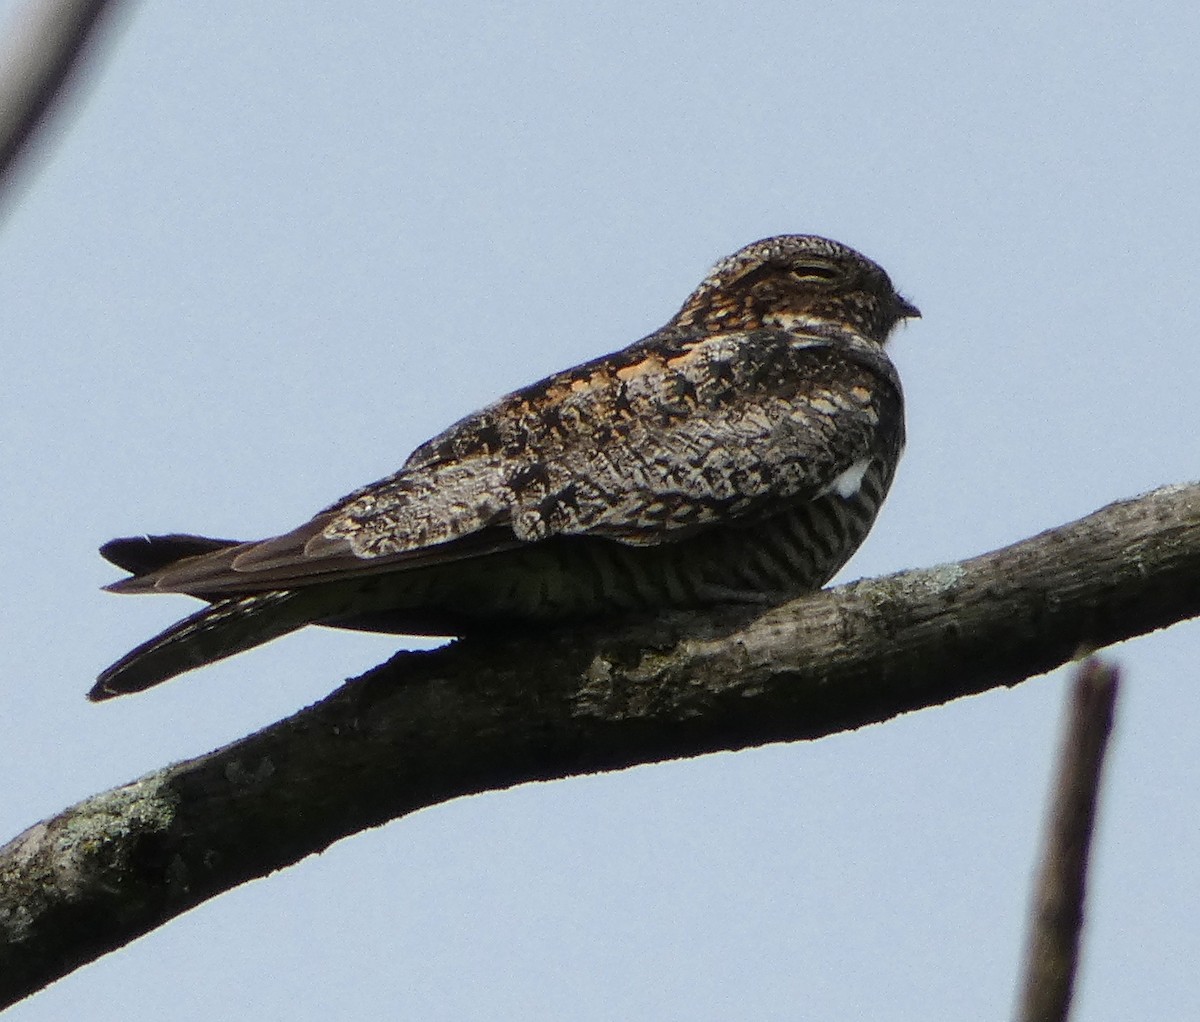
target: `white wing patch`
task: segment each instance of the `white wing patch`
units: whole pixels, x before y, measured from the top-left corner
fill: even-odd
[[[843,499],[848,499],[858,492],[867,470],[870,466],[872,459],[870,455],[858,460],[842,472],[826,487],[820,491],[819,496],[824,496],[830,493],[835,493]]]

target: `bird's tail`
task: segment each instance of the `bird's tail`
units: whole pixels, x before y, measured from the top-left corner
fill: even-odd
[[[294,631],[313,620],[313,611],[303,591],[280,590],[221,600],[181,621],[134,649],[100,674],[88,697],[91,701],[102,701],[116,696],[146,689],[199,666],[225,658]]]

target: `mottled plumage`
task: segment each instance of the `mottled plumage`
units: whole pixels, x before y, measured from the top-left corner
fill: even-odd
[[[411,634],[462,635],[493,628],[728,602],[772,602],[825,584],[862,542],[888,489],[904,443],[902,390],[882,346],[898,320],[920,314],[896,293],[883,269],[847,247],[814,236],[783,236],[753,243],[717,264],[668,325],[625,349],[548,377],[468,416],[417,449],[398,473],[348,495],[291,533],[249,544],[181,535],[113,540],[101,551],[134,575],[109,587],[113,592],[185,592],[212,604],[136,649],[103,673],[89,696],[95,700],[134,691],[312,623]]]

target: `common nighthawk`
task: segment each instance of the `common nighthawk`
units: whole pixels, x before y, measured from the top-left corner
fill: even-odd
[[[253,543],[177,535],[115,539],[101,549],[104,557],[133,574],[107,587],[118,593],[182,592],[209,602],[209,606],[135,649],[100,675],[89,697],[98,700],[139,690],[311,624],[400,633],[458,636],[503,627],[734,602],[771,603],[824,585],[864,540],[891,482],[905,440],[900,382],[883,346],[898,321],[921,313],[897,293],[884,270],[849,247],[816,236],[788,235],[756,241],[718,263],[666,326],[631,346],[534,383],[461,420],[415,450],[399,472],[346,496],[292,532]]]

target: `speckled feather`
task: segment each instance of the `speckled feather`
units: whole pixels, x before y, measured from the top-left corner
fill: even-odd
[[[782,236],[746,247],[718,264],[665,328],[620,351],[551,376],[466,417],[413,452],[399,473],[350,494],[290,534],[256,543],[235,544],[183,536],[113,541],[105,555],[136,573],[110,588],[122,592],[185,592],[218,603],[130,654],[102,676],[93,698],[141,686],[312,622],[459,634],[489,620],[552,618],[659,605],[694,605],[765,588],[773,592],[820,586],[860,543],[888,486],[904,442],[901,387],[882,344],[898,319],[917,314],[874,263],[835,242],[809,236]],[[769,528],[791,553],[744,549],[745,537],[768,522]],[[724,579],[716,557],[757,559],[758,570],[735,565]],[[819,555],[801,556],[803,546],[827,532]],[[623,571],[641,596],[632,599],[614,579]],[[477,609],[478,622],[456,610],[466,595]],[[193,648],[184,655],[172,650],[191,636]],[[224,650],[222,634],[241,636]],[[262,616],[261,639],[249,620]]]

